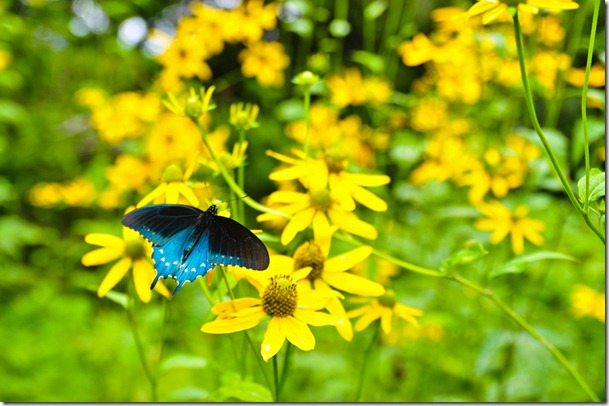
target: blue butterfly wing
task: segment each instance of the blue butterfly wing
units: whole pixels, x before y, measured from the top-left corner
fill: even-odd
[[[128,213],[123,217],[122,222],[124,225],[138,232],[147,240],[158,246],[164,245],[175,236],[186,229],[196,224],[202,216],[204,212],[194,207],[184,205],[170,204],[159,204],[146,206],[132,211]]]
[[[264,244],[248,229],[234,220],[220,216],[214,216],[208,220],[209,240],[209,261],[214,264],[238,266],[255,270],[263,270],[269,267],[269,254]]]
[[[171,277],[176,278],[182,264],[183,257],[189,245],[192,245],[192,241],[194,237],[194,226],[182,231],[176,234],[168,241],[164,244],[158,246],[153,244],[153,251],[152,258],[154,262],[154,267],[157,272],[150,289],[153,289],[159,279]]]
[[[191,282],[200,277],[206,275],[208,271],[212,269],[215,265],[209,261],[208,249],[209,241],[209,231],[207,228],[202,234],[179,268],[175,276],[178,285],[173,293],[174,296],[186,282]]]

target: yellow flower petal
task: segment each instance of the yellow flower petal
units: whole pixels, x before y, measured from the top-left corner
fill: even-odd
[[[362,246],[338,256],[332,258],[325,261],[324,268],[324,273],[329,272],[342,272],[352,268],[354,266],[369,257],[372,252],[372,247],[368,246]]]
[[[392,313],[390,309],[386,308],[382,310],[381,319],[381,326],[385,334],[389,334],[391,331]]]
[[[294,317],[299,320],[309,325],[317,326],[336,325],[341,325],[345,323],[344,319],[327,313],[320,312],[300,309],[296,309],[294,312]]]
[[[324,256],[327,256],[330,249],[331,241],[333,233],[336,231],[337,227],[333,225],[331,226],[324,212],[318,211],[315,215],[312,222],[313,226],[314,236],[315,243],[320,247]]]
[[[154,289],[155,291],[168,299],[171,299],[172,297],[171,293],[170,292],[161,280],[159,280],[155,286]]]
[[[296,347],[304,351],[309,351],[313,349],[315,345],[315,339],[309,327],[304,322],[300,321],[293,317],[289,316],[283,318],[280,320],[283,325],[283,329],[285,330],[287,339]]]
[[[310,169],[305,165],[299,165],[297,166],[293,166],[288,168],[277,170],[273,172],[269,175],[269,180],[279,181],[292,180],[301,178],[310,175]]]
[[[281,243],[285,245],[289,244],[297,234],[299,232],[311,225],[312,220],[315,213],[315,209],[310,208],[296,214],[288,223],[284,229],[281,238]]]
[[[347,312],[347,316],[350,318],[355,318],[360,316],[366,313],[372,309],[372,305],[366,305],[359,308],[353,309]],[[370,300],[365,298],[360,298],[360,299],[365,300]],[[359,298],[354,298],[357,299]]]
[[[286,337],[286,333],[280,318],[274,317],[270,320],[263,341],[261,345],[261,354],[264,361],[267,362],[272,357],[278,353],[282,346]]]
[[[266,314],[261,307],[256,307],[252,312],[241,317],[236,317],[225,319],[217,319],[211,322],[205,324],[201,327],[201,331],[210,334],[218,334],[231,333],[246,330],[254,327],[258,325],[260,321]]]
[[[167,183],[163,182],[147,195],[138,203],[136,207],[139,208],[144,206],[151,202],[158,197],[165,193],[165,192],[167,188]]]
[[[268,204],[283,203],[287,204],[292,203],[299,203],[305,201],[309,201],[308,195],[303,193],[290,191],[277,191],[270,194],[268,198]]]
[[[264,151],[267,155],[272,157],[278,160],[291,165],[296,165],[300,163],[301,161],[279,153],[275,152],[271,150]]]
[[[218,315],[222,313],[235,313],[247,308],[253,307],[261,304],[261,300],[253,298],[239,298],[231,301],[223,302],[217,304],[211,309],[212,313]]]
[[[191,188],[187,187],[185,184],[181,183],[177,183],[177,187],[180,194],[186,198],[186,199],[192,206],[197,207],[199,206],[199,200],[194,193]]]
[[[120,257],[123,253],[125,249],[109,248],[99,248],[83,255],[81,262],[84,266],[93,266],[107,263],[112,261]]]
[[[117,262],[110,270],[102,282],[98,289],[98,297],[102,297],[106,295],[125,275],[128,271],[131,266],[132,262],[131,258],[126,257]]]
[[[512,246],[514,253],[518,254],[519,255],[523,253],[524,251],[524,237],[522,231],[519,227],[514,227],[512,230],[511,236],[511,240]]]
[[[352,194],[354,199],[361,204],[370,209],[379,212],[383,212],[387,210],[388,206],[386,202],[371,192],[363,188],[353,184],[352,190]]]
[[[375,320],[379,319],[382,315],[382,311],[379,305],[371,306],[370,305],[370,309],[360,317],[357,321],[355,325],[355,331],[362,331]]]
[[[368,187],[372,187],[381,186],[387,184],[391,181],[390,177],[386,175],[381,175],[359,174],[351,174],[345,173],[341,176],[343,176],[350,181],[360,186]]]
[[[300,269],[291,274],[291,279],[295,282],[297,282],[307,277],[310,273],[312,269],[312,268],[308,266]]]
[[[378,236],[376,229],[371,225],[362,221],[355,215],[349,212],[340,211],[334,209],[330,209],[327,214],[335,225],[336,225],[341,229],[347,232],[369,239],[376,239]]]
[[[412,307],[404,305],[397,303],[394,307],[393,312],[399,317],[413,325],[415,327],[419,328],[419,323],[415,316],[418,317],[422,316],[424,313],[422,310]]]
[[[482,20],[483,24],[487,24],[498,18],[499,16],[507,10],[508,6],[504,3],[500,3],[496,8],[492,9],[485,13]]]
[[[133,262],[133,275],[135,287],[137,293],[142,302],[147,303],[151,300],[151,291],[150,287],[154,278],[155,273],[151,264],[144,259],[140,259]]]
[[[481,14],[486,12],[498,6],[499,3],[498,0],[481,0],[471,6],[467,13],[469,16],[473,16]]]
[[[383,286],[360,276],[345,272],[341,273],[324,273],[322,277],[326,283],[335,288],[352,294],[364,296],[381,296],[386,292]]]
[[[338,332],[346,341],[350,342],[353,338],[353,328],[351,323],[343,306],[341,301],[337,297],[328,303],[327,308],[330,314],[344,321],[344,323],[339,325],[335,326]]]
[[[109,234],[97,233],[92,233],[86,235],[84,239],[88,244],[96,245],[108,248],[112,247],[117,248],[124,248],[125,244],[124,240],[117,236]]]
[[[177,204],[179,200],[179,192],[181,183],[177,182],[170,182],[167,184],[166,193],[165,191],[166,196],[165,203],[170,204]]]
[[[575,2],[566,0],[527,0],[527,4],[534,7],[541,9],[554,10],[564,10],[577,9],[579,6],[579,4]]]

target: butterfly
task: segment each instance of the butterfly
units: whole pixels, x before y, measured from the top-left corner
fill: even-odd
[[[178,281],[173,296],[181,289],[185,282],[191,282],[204,275],[216,265],[227,265],[238,266],[255,270],[265,270],[269,264],[269,254],[264,244],[248,229],[234,220],[217,215],[218,207],[212,204],[206,211],[190,206],[177,204],[158,204],[143,207],[127,213],[122,220],[122,224],[140,233],[144,238],[152,243],[153,249],[152,259],[157,273],[151,285],[152,290],[160,278],[172,277]]]

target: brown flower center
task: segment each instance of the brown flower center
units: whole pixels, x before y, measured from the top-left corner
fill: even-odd
[[[131,259],[136,260],[146,256],[146,249],[144,244],[139,240],[128,241],[125,248],[125,255]]]
[[[379,304],[385,307],[393,309],[393,308],[396,304],[397,301],[395,292],[391,289],[387,289],[385,294],[382,296],[378,298],[378,300]]]
[[[308,279],[313,280],[320,277],[324,269],[325,258],[320,247],[316,244],[312,242],[306,242],[299,247],[294,254],[294,270],[298,270],[307,267],[311,267],[312,269],[308,276]]]
[[[273,317],[285,317],[293,315],[293,314],[297,307],[297,302],[298,298],[296,285],[288,275],[277,275],[272,277],[262,297],[262,305],[264,312]]]

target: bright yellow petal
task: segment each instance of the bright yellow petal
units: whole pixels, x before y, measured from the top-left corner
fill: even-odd
[[[210,334],[222,334],[243,331],[254,327],[258,325],[260,321],[266,314],[260,306],[255,311],[242,317],[237,317],[225,319],[217,319],[211,322],[205,324],[201,327],[201,331]]]
[[[542,9],[553,10],[564,10],[577,9],[580,5],[577,3],[572,1],[558,0],[527,0],[528,5]]]
[[[283,318],[280,320],[285,330],[288,341],[298,348],[304,351],[309,351],[313,349],[315,345],[315,339],[309,327],[304,322],[300,321],[293,317],[289,316]]]
[[[335,288],[352,294],[364,296],[375,296],[373,297],[381,296],[386,292],[383,286],[360,276],[345,272],[341,273],[324,273],[322,277],[326,283]]]
[[[511,234],[511,238],[512,248],[514,252],[515,253],[519,255],[523,253],[524,251],[524,237],[522,231],[519,227],[514,227],[512,230]]]
[[[422,310],[412,307],[404,305],[397,303],[394,307],[393,312],[399,317],[407,321],[415,327],[419,327],[419,321],[414,317],[421,317],[424,313]]]
[[[151,291],[150,287],[154,278],[155,274],[154,270],[150,263],[145,260],[140,259],[135,261],[133,265],[133,275],[135,287],[137,293],[142,302],[147,303],[151,300]]]
[[[111,290],[125,275],[128,271],[132,264],[132,260],[128,257],[126,257],[117,262],[110,270],[102,282],[97,292],[99,297],[105,296],[107,292]]]
[[[377,196],[371,192],[363,188],[353,184],[352,192],[353,198],[358,202],[368,208],[374,211],[381,212],[385,212],[388,208],[387,203],[382,199]]]
[[[368,312],[372,309],[372,305],[366,305],[359,308],[353,309],[347,312],[347,316],[350,318],[355,318],[360,316]],[[370,299],[360,298],[363,299],[368,300]]]
[[[309,208],[295,215],[288,223],[284,229],[281,238],[281,243],[285,245],[289,244],[297,234],[299,232],[307,228],[311,224],[313,217],[315,213],[315,209]]]
[[[483,24],[487,24],[491,22],[496,19],[507,10],[508,6],[504,3],[500,3],[496,8],[492,9],[485,13],[482,20]]]
[[[385,334],[389,334],[391,332],[392,314],[391,310],[388,308],[384,308],[383,310],[382,308],[381,321],[381,326]]]
[[[84,240],[89,244],[101,246],[107,248],[119,248],[123,249],[125,246],[124,240],[117,236],[109,234],[97,233],[86,234]]]
[[[305,165],[299,165],[291,167],[274,171],[269,176],[269,180],[280,181],[299,179],[310,175],[309,168]]]
[[[353,338],[353,328],[351,323],[343,306],[341,301],[337,298],[331,300],[327,307],[329,313],[338,318],[343,320],[344,323],[335,327],[339,333],[346,341],[350,342]]]
[[[333,225],[331,226],[325,214],[321,211],[317,211],[314,217],[312,222],[313,226],[314,236],[315,243],[320,247],[324,256],[327,256],[330,249],[331,241],[333,233],[336,231],[337,227]]]
[[[179,192],[192,206],[196,207],[200,204],[199,200],[194,193],[191,188],[187,187],[185,184],[181,183],[177,183],[177,187]]]
[[[168,182],[167,186],[165,194],[166,194],[165,203],[170,204],[177,204],[179,200],[179,192],[180,188],[178,187],[182,184],[179,182]]]
[[[81,263],[85,266],[93,266],[108,263],[120,257],[123,253],[125,249],[109,248],[100,248],[90,252],[82,256]]]
[[[378,319],[382,316],[382,311],[380,305],[370,306],[370,309],[360,317],[357,321],[355,325],[355,331],[361,331],[363,330],[374,321]]]
[[[307,277],[310,273],[312,269],[312,268],[308,266],[300,269],[291,274],[291,277],[294,282],[298,282],[303,279]]]
[[[231,301],[223,302],[217,304],[211,309],[212,313],[218,315],[222,313],[235,313],[244,309],[259,305],[261,304],[261,300],[254,298],[239,298]]]
[[[473,16],[481,14],[486,12],[498,6],[499,3],[498,0],[481,0],[471,6],[467,13],[469,16]]]
[[[304,323],[315,326],[337,325],[341,325],[345,323],[344,319],[327,313],[307,310],[299,309],[294,310],[294,317]]]
[[[376,229],[371,225],[362,221],[355,215],[351,213],[333,209],[329,209],[327,214],[335,225],[336,225],[341,229],[347,232],[369,239],[376,239],[378,236]]]
[[[173,298],[170,292],[161,280],[159,280],[155,286],[154,289],[156,292],[169,299]]]
[[[386,175],[381,175],[359,174],[348,174],[346,173],[342,175],[355,184],[366,187],[372,187],[381,186],[387,184],[391,181],[390,177]]]
[[[272,357],[278,353],[282,346],[286,337],[286,333],[280,318],[274,317],[270,320],[263,341],[261,345],[261,354],[264,361],[267,362]]]
[[[362,246],[338,256],[332,258],[325,261],[324,269],[324,273],[329,272],[342,272],[352,268],[354,266],[369,257],[372,252],[372,247],[368,246]]]
[[[339,297],[340,293],[330,289],[320,291],[316,290],[300,291],[298,299],[298,309],[320,310],[326,307],[330,301],[335,298]]]
[[[302,193],[298,192],[288,191],[277,191],[270,194],[268,198],[268,204],[285,203],[283,204],[298,203],[310,200],[307,194]]]
[[[167,183],[163,182],[147,195],[138,203],[136,207],[139,208],[144,206],[151,202],[158,197],[165,193],[165,192],[167,188]]]
[[[264,151],[267,155],[272,157],[278,160],[291,165],[297,165],[301,163],[301,160],[295,159],[285,155],[275,152],[271,150]]]

